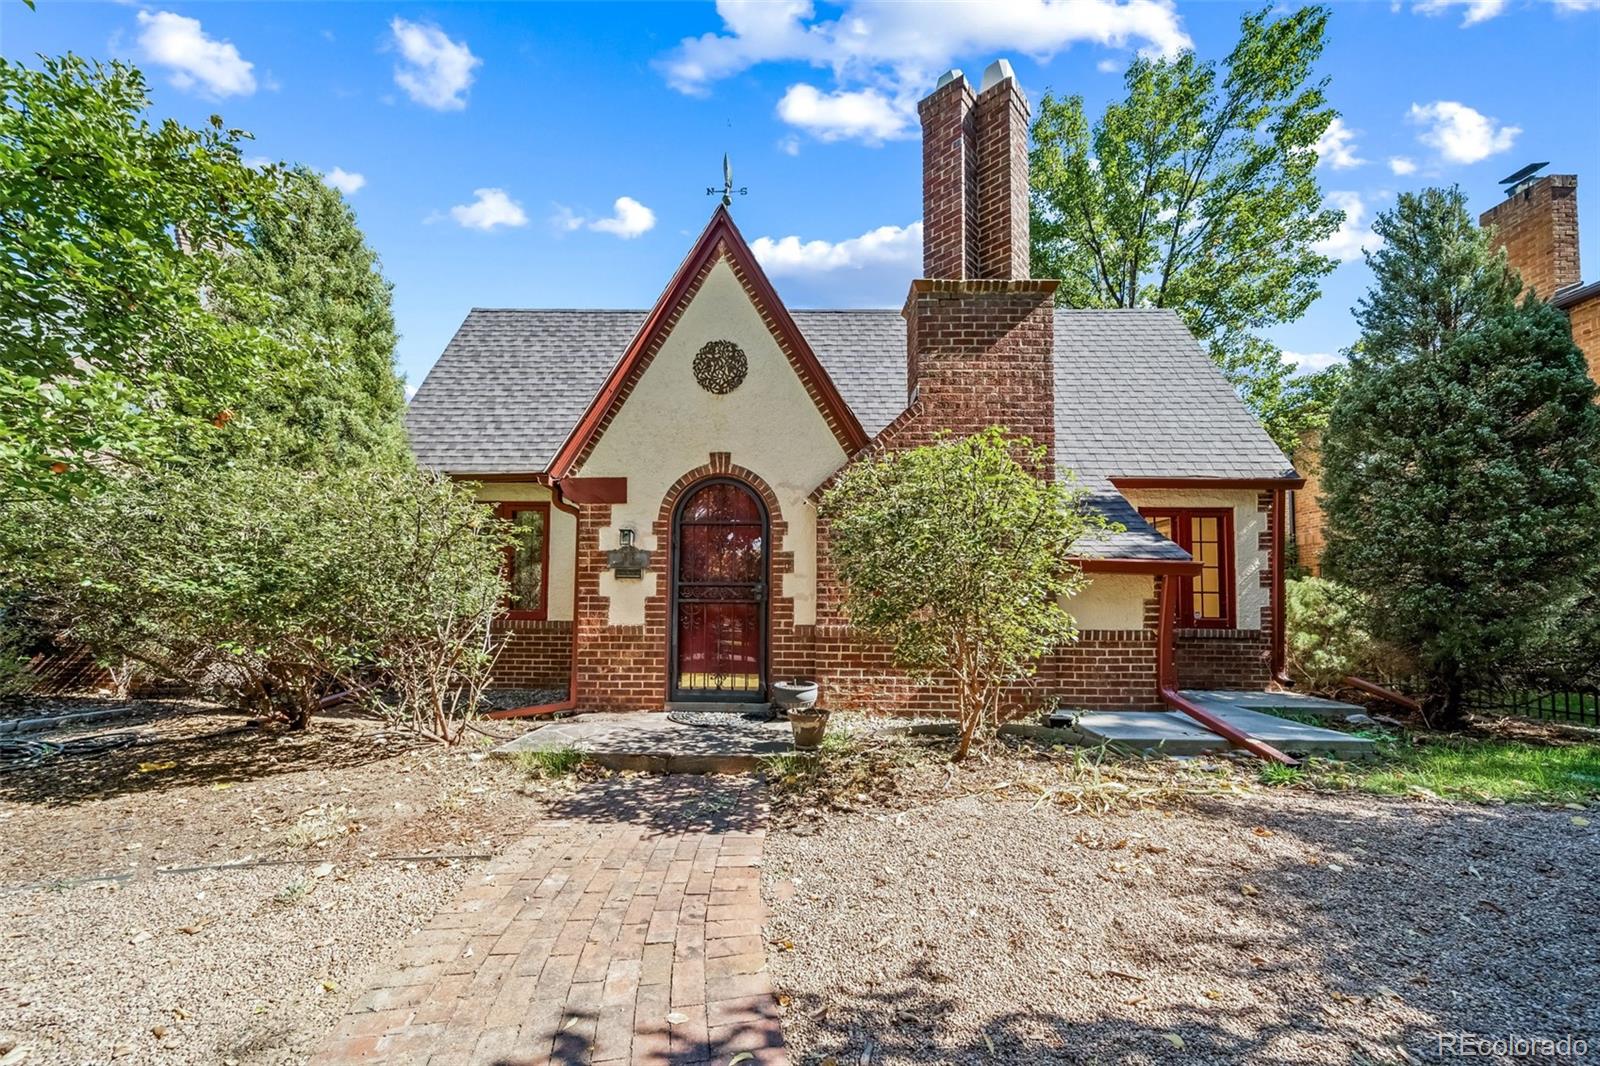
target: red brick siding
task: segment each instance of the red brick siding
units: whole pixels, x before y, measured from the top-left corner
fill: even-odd
[[[1596,382],[1600,382],[1600,296],[1594,296],[1569,308],[1573,340],[1584,353],[1588,364],[1590,375]]]
[[[1263,689],[1270,681],[1270,608],[1263,608],[1262,630],[1179,629],[1175,636],[1175,657],[1179,682],[1182,688]]]
[[[503,640],[493,668],[491,684],[495,687],[512,688],[565,688],[569,683],[572,646],[573,624],[569,621],[501,620],[495,626],[496,635]]]

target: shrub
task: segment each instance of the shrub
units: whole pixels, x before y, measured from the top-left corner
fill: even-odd
[[[327,694],[350,686],[393,695],[383,707],[430,735],[454,741],[463,715],[475,706],[492,660],[488,625],[504,594],[498,525],[466,488],[414,469],[305,472],[249,464],[132,476],[72,505],[41,500],[12,506],[3,515],[8,528],[5,585],[29,593],[63,631],[107,660],[126,656],[159,677],[195,684],[238,706],[305,728]]]
[[[1349,675],[1359,673],[1370,659],[1371,639],[1361,625],[1356,593],[1332,581],[1312,576],[1286,582],[1286,667],[1295,679],[1315,689],[1335,688]]]
[[[846,590],[846,609],[853,626],[890,645],[897,665],[922,681],[954,675],[961,728],[956,758],[965,758],[975,737],[987,742],[998,726],[999,700],[1005,685],[1031,675],[1039,657],[1077,636],[1075,623],[1062,604],[1085,583],[1081,571],[1067,561],[1073,544],[1099,521],[1084,512],[1073,489],[1029,473],[1043,464],[1044,450],[993,428],[974,436],[863,459],[847,468],[824,498],[830,551]]]

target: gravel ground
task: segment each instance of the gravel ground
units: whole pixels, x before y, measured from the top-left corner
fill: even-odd
[[[409,932],[452,898],[488,855],[523,835],[544,808],[503,763],[473,753],[420,745],[361,721],[324,720],[309,735],[271,734],[209,708],[164,708],[106,729],[140,731],[138,747],[0,776],[0,1058],[26,1047],[25,1063],[298,1063]],[[178,868],[241,862],[268,864],[175,873]]]
[[[1077,815],[1013,786],[973,785],[971,770],[954,777],[898,801],[905,809],[810,814],[771,834],[765,868],[774,984],[786,997],[784,1033],[797,1062],[900,1063],[1294,1063],[1435,1061],[1441,1058],[1437,1033],[1578,1035],[1600,1058],[1599,938],[1600,825],[1573,810],[1466,806],[1269,790],[1193,799],[1173,809]],[[1538,1061],[1588,1061],[1577,1050]]]

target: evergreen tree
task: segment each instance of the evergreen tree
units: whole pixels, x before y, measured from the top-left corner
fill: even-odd
[[[375,457],[388,460],[404,451],[399,417],[404,408],[403,387],[393,365],[396,331],[391,306],[391,288],[343,196],[306,167],[268,168],[276,181],[275,196],[252,218],[237,254],[229,256],[232,298],[225,304],[228,317],[269,334],[282,344],[283,358],[272,381],[265,382],[259,401],[267,417],[252,436],[270,452],[297,465]]]
[[[1456,725],[1464,718],[1464,697],[1473,687],[1492,680],[1554,632],[1600,568],[1600,409],[1594,405],[1596,390],[1564,315],[1539,301],[1508,302],[1482,242],[1447,270],[1431,259],[1406,263],[1400,248],[1382,266],[1376,287],[1362,309],[1366,349],[1352,360],[1351,381],[1334,407],[1325,439],[1323,482],[1329,536],[1324,562],[1330,574],[1364,594],[1369,633],[1411,654],[1429,690],[1428,709],[1437,724]],[[1460,253],[1464,236],[1424,227],[1416,254]],[[1387,224],[1392,233],[1404,219],[1395,216]]]
[[[1517,299],[1521,286],[1503,251],[1496,248],[1489,233],[1475,226],[1459,187],[1400,193],[1394,210],[1379,214],[1372,231],[1384,241],[1379,251],[1365,253],[1375,281],[1368,295],[1360,300],[1354,315],[1362,329],[1361,352],[1369,362],[1379,363],[1441,352],[1457,334],[1473,329],[1488,318],[1506,311]]]

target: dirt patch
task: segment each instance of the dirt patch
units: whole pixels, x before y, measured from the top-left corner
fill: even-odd
[[[408,932],[454,896],[490,855],[521,836],[544,809],[508,766],[471,749],[447,751],[358,720],[323,720],[308,734],[267,733],[215,708],[148,704],[139,715],[74,735],[137,732],[134,746],[0,775],[0,903],[5,932],[0,952],[0,1045],[30,1046],[28,1062],[253,1063],[299,1061]]]
[[[986,769],[908,773],[889,808],[865,802],[853,813],[820,808],[770,835],[766,863],[774,984],[787,999],[783,1029],[797,1061],[908,1063],[1218,1062],[1293,1063],[1436,1060],[1439,1033],[1575,1035],[1600,1048],[1600,1003],[1592,996],[1592,946],[1600,937],[1592,886],[1600,872],[1600,827],[1581,811],[1473,806],[1253,790],[1196,790],[1176,806],[1091,816],[1034,789],[1049,773],[1002,759]]]

